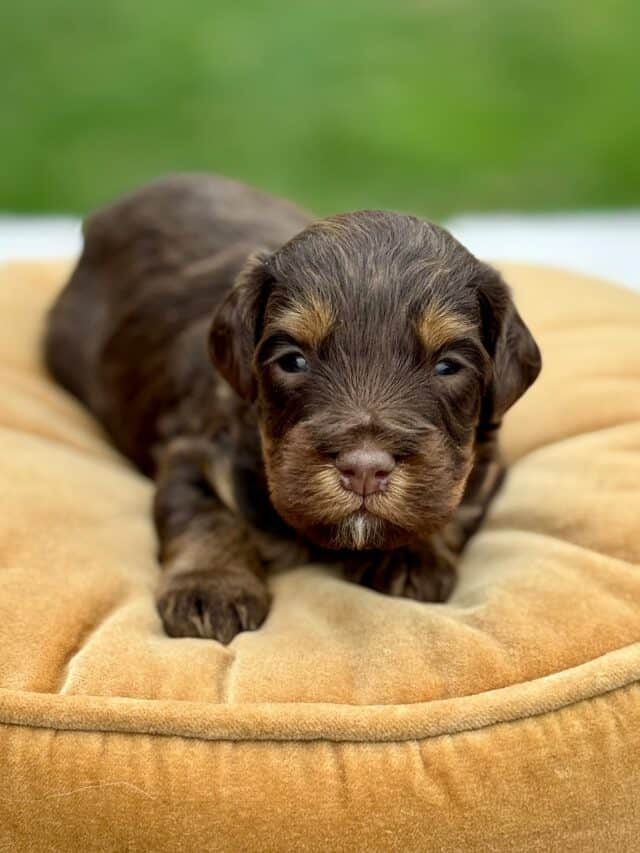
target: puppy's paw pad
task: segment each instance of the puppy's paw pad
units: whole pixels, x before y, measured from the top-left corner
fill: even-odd
[[[157,607],[166,633],[172,637],[192,637],[214,639],[226,645],[241,631],[257,629],[263,622],[269,610],[269,596],[265,585],[251,573],[209,571],[189,573],[170,579],[160,593],[157,600]]]

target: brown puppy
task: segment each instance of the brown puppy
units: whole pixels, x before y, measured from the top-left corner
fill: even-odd
[[[502,416],[538,376],[541,355],[498,273],[472,256],[443,229],[413,217],[379,211],[362,211],[313,222],[294,206],[217,177],[183,176],[159,181],[93,215],[86,224],[84,254],[51,313],[45,348],[47,363],[58,380],[92,409],[124,453],[157,481],[155,516],[164,575],[158,598],[159,612],[169,635],[212,637],[227,643],[238,631],[259,627],[269,608],[264,566],[313,558],[341,560],[351,577],[377,590],[426,601],[445,601],[453,585],[455,558],[480,522],[501,478],[496,439]]]

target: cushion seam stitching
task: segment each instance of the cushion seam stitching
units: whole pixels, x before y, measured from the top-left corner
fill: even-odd
[[[191,735],[183,733],[133,731],[97,728],[79,728],[48,726],[42,726],[31,723],[6,721],[0,718],[0,724],[17,728],[36,729],[59,733],[118,735],[150,737],[172,737],[203,742],[263,743],[301,744],[318,742],[379,745],[409,742],[419,742],[480,732],[499,726],[520,723],[558,713],[570,708],[610,696],[640,685],[640,676],[624,684],[593,695],[580,698],[554,708],[517,716],[512,719],[498,720],[476,726],[471,725],[451,732],[442,732],[437,734],[375,739],[333,737],[326,735],[292,738],[264,737],[244,737]]]

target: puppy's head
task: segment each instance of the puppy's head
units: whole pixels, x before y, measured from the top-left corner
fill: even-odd
[[[460,502],[473,462],[475,440],[480,430],[498,427],[503,414],[535,380],[540,368],[540,353],[497,272],[472,256],[444,230],[416,218],[375,210],[336,216],[313,224],[273,254],[253,255],[214,319],[210,337],[213,363],[240,395],[257,401],[264,459],[272,502],[284,520],[321,546],[340,548],[392,548],[435,531],[446,523]]]

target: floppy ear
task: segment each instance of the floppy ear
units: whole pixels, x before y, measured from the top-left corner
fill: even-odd
[[[483,403],[483,419],[488,426],[497,426],[508,409],[520,398],[536,379],[541,369],[541,354],[533,337],[515,307],[510,290],[497,272],[487,265],[483,265],[479,289],[479,296],[486,347],[493,361],[493,375]]]
[[[256,392],[255,381],[252,371],[252,360],[255,347],[259,339],[262,321],[270,289],[269,284],[273,279],[266,265],[268,252],[256,252],[249,257],[231,289],[214,315],[209,336],[209,349],[211,360],[219,372],[241,397],[248,400],[255,400]]]

